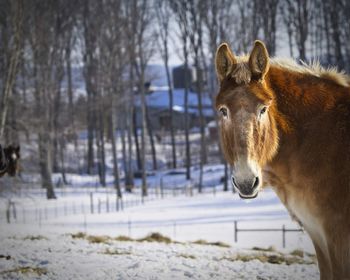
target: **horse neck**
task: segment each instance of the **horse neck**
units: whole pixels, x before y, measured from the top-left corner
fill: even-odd
[[[279,116],[280,127],[285,128],[287,123],[288,128],[296,132],[314,117],[319,116],[327,112],[336,106],[337,101],[342,98],[348,98],[349,89],[335,83],[335,82],[309,74],[303,74],[280,68],[275,66],[271,66],[267,79],[267,84],[273,91],[277,105],[277,109]],[[286,124],[281,125],[281,121]]]

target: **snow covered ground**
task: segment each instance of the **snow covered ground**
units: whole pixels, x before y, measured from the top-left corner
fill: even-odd
[[[0,279],[7,279],[142,279],[309,279],[318,279],[317,267],[309,257],[301,258],[292,255],[284,256],[275,252],[264,252],[249,250],[239,250],[235,248],[225,248],[207,245],[139,242],[129,242],[107,239],[98,241],[74,238],[70,235],[54,234],[46,234],[42,236],[30,236],[20,233],[6,237],[7,232],[1,232]]]
[[[282,229],[283,224],[286,229],[297,229],[298,225],[291,220],[286,210],[271,190],[266,190],[260,193],[257,199],[249,201],[243,200],[230,192],[222,192],[220,185],[205,188],[205,193],[201,194],[181,188],[164,190],[165,196],[161,198],[160,189],[151,184],[150,195],[142,205],[138,188],[131,194],[124,193],[124,211],[116,211],[115,194],[112,188],[77,187],[65,189],[57,192],[59,199],[55,201],[45,199],[41,189],[33,188],[10,198],[17,206],[17,219],[11,219],[11,224],[6,224],[5,211],[7,199],[0,198],[0,279],[188,279],[318,279],[318,271],[313,257],[309,257],[308,253],[314,253],[311,241],[304,232],[286,232],[286,248],[282,248],[282,232],[238,232],[238,243],[234,239],[235,220],[239,229]],[[113,240],[117,235],[135,239],[144,237],[152,232],[157,232],[183,244],[168,244]],[[276,256],[261,258],[261,254],[272,255],[276,254],[283,259],[292,257],[288,254],[297,249],[306,253],[296,263],[282,260],[280,265],[275,263]],[[109,236],[106,241],[99,243],[91,243],[88,238],[75,239],[70,236],[78,232],[96,236]],[[208,242],[224,242],[230,248],[192,244],[195,240],[204,240]],[[162,175],[166,185],[181,185],[176,176],[167,177]],[[283,253],[255,251],[251,249],[258,246],[264,248],[272,247]],[[93,194],[94,213],[91,214],[90,193]],[[212,181],[218,181],[216,172],[213,172]],[[76,177],[75,180],[80,182],[85,181]],[[155,181],[160,179],[156,176]]]

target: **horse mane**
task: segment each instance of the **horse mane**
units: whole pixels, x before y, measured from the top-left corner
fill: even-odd
[[[270,65],[287,71],[307,75],[309,75],[330,81],[331,81],[338,85],[345,87],[350,87],[350,76],[343,71],[338,71],[336,67],[330,67],[324,68],[317,59],[314,60],[309,63],[302,61],[299,65],[294,59],[288,58],[283,58],[275,57],[270,59]],[[249,56],[246,55],[236,56],[237,64],[235,64],[235,68],[231,70],[230,76],[235,79],[237,84],[248,84],[251,79],[251,72],[249,68],[248,62]]]
[[[270,61],[271,65],[293,72],[310,75],[328,80],[329,80],[341,86],[348,87],[350,86],[350,76],[343,71],[338,71],[336,67],[330,67],[324,68],[317,59],[314,60],[309,63],[302,61],[300,65],[294,60],[290,58],[272,58]]]

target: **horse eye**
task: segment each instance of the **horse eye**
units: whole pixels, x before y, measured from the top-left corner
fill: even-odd
[[[219,110],[223,117],[227,117],[227,110],[224,108],[220,108]]]
[[[266,112],[267,108],[265,105],[260,111],[260,116],[264,114]]]

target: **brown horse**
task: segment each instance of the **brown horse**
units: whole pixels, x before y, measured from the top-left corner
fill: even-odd
[[[6,173],[10,176],[13,177],[17,174],[19,167],[20,151],[20,147],[18,146],[14,146],[10,145],[3,149],[0,144],[0,177],[3,177]]]
[[[316,63],[312,65],[299,65],[290,60],[270,59],[265,45],[257,40],[249,56],[235,57],[226,43],[219,46],[216,57],[216,66],[220,87],[216,100],[216,107],[220,114],[220,130],[223,152],[226,159],[232,167],[232,183],[242,198],[255,198],[262,186],[271,185],[292,215],[302,224],[312,239],[317,255],[321,279],[350,279],[350,78],[334,69],[324,69]]]

